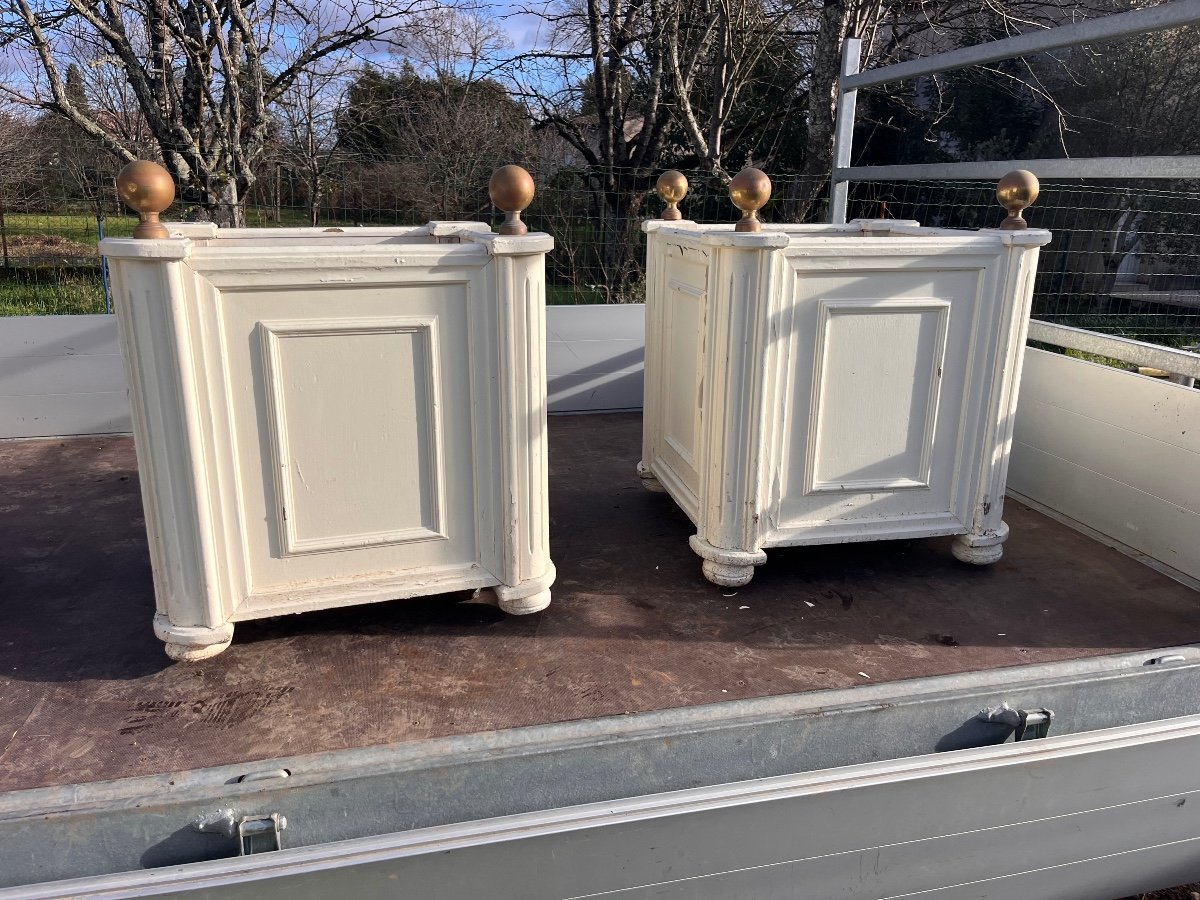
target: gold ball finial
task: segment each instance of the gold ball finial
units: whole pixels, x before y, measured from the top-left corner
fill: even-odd
[[[769,177],[762,171],[753,167],[746,167],[730,181],[729,194],[733,204],[744,213],[735,226],[735,232],[757,232],[761,230],[762,224],[756,213],[770,200],[772,186]]]
[[[682,219],[682,214],[678,207],[678,203],[683,200],[687,193],[689,185],[686,177],[683,173],[676,170],[667,170],[661,174],[656,183],[656,190],[661,199],[665,202],[666,206],[662,213],[661,218],[668,221],[677,221]]]
[[[1028,228],[1028,223],[1023,217],[1023,211],[1037,199],[1040,189],[1039,181],[1033,173],[1026,170],[1015,170],[1002,177],[998,183],[996,194],[999,204],[1007,210],[1010,215],[999,225],[1002,230],[1020,230]]]
[[[160,222],[160,213],[167,209],[175,198],[175,184],[169,172],[160,164],[145,160],[136,160],[125,165],[116,177],[117,193],[122,202],[139,214],[140,220],[133,233],[133,237],[143,239],[165,239],[169,237],[168,229]]]
[[[499,168],[493,173],[489,182],[489,195],[494,205],[506,213],[505,219],[498,230],[500,235],[524,235],[528,233],[528,227],[521,219],[521,214],[532,202],[535,192],[535,187],[533,179],[529,172],[517,165],[507,165]]]

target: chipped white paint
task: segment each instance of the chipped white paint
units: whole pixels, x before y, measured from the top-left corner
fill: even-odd
[[[1008,528],[1001,519],[1015,404],[1037,255],[1050,236],[1046,230],[972,232],[922,228],[911,222],[861,221],[839,226],[775,226],[758,233],[734,233],[730,227],[648,221],[647,336],[642,479],[669,492],[697,526],[690,542],[711,582],[728,586],[744,585],[766,558],[765,547],[955,534],[954,555],[966,562],[984,564],[999,560]]]
[[[532,613],[548,606],[554,574],[548,547],[544,255],[553,245],[548,235],[498,237],[480,223],[436,223],[420,228],[333,230],[218,230],[210,226],[175,226],[170,240],[108,239],[100,245],[110,264],[128,380],[158,608],[153,627],[174,659],[201,659],[225,649],[238,620],[460,590],[491,589],[509,613]]]

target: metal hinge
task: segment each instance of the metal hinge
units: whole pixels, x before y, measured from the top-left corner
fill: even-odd
[[[1007,725],[1013,728],[1015,741],[1029,740],[1047,737],[1054,715],[1053,711],[1045,708],[1029,709],[1013,709],[1006,703],[983,710],[976,717],[983,721]]]
[[[248,855],[282,849],[281,833],[287,826],[287,819],[277,812],[265,817],[243,817],[238,824],[239,855]]]
[[[1017,709],[1019,720],[1014,735],[1015,741],[1043,738],[1047,736],[1051,724],[1054,717],[1053,711],[1046,709],[1027,710]]]
[[[197,831],[209,833],[218,833],[237,840],[239,855],[243,856],[274,851],[282,849],[281,832],[287,828],[287,818],[277,812],[267,815],[237,817],[232,809],[222,809],[193,823]]]

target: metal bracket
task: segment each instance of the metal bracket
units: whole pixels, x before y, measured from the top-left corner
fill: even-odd
[[[239,854],[243,856],[279,850],[282,846],[281,833],[287,826],[287,819],[278,813],[263,817],[243,817],[238,825]]]
[[[1019,722],[1014,733],[1014,740],[1019,741],[1043,738],[1047,736],[1054,715],[1053,711],[1046,709],[1027,710],[1018,709]]]
[[[287,818],[277,812],[267,815],[237,817],[232,809],[221,809],[208,816],[203,817],[193,822],[193,827],[198,831],[206,833],[219,833],[238,842],[239,855],[243,856],[278,850],[282,848],[281,833],[287,826]]]
[[[1014,729],[1014,741],[1020,741],[1047,737],[1054,716],[1053,711],[1045,708],[1030,709],[1013,709],[1005,702],[999,706],[988,708],[981,711],[976,718],[983,721],[1004,724]]]

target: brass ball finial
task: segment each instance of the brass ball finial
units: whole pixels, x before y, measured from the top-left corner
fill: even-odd
[[[1028,228],[1028,223],[1023,217],[1023,211],[1037,199],[1040,189],[1039,181],[1033,173],[1026,170],[1015,170],[1002,177],[998,183],[996,194],[999,204],[1007,210],[1009,214],[999,227],[1006,230],[1020,230]]]
[[[529,206],[535,194],[535,187],[533,179],[529,172],[517,165],[507,165],[499,168],[493,173],[489,182],[489,195],[494,205],[506,213],[505,219],[498,230],[500,235],[524,235],[528,233],[528,227],[521,219],[521,212]]]
[[[133,238],[148,239],[165,239],[169,237],[168,229],[160,222],[160,213],[169,207],[175,196],[175,184],[169,172],[160,164],[145,160],[136,160],[125,165],[116,177],[117,193],[122,202],[139,214],[140,220],[133,233]]]
[[[737,174],[729,184],[729,195],[735,206],[744,214],[735,227],[736,232],[757,232],[761,230],[762,224],[756,214],[770,199],[772,187],[769,177],[759,169],[752,167],[747,167]]]
[[[657,193],[666,205],[662,213],[661,218],[668,221],[677,221],[682,219],[682,214],[678,207],[678,203],[683,200],[687,193],[689,185],[686,177],[683,173],[676,170],[666,170],[658,179],[656,183]]]

